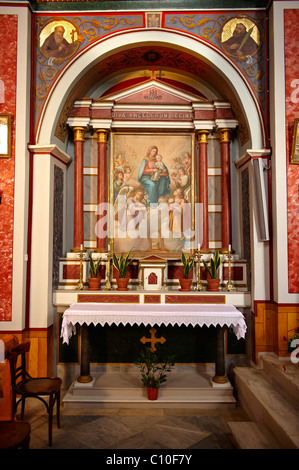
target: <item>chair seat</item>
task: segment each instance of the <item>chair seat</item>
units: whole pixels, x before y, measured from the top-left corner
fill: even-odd
[[[18,383],[16,387],[16,392],[20,394],[24,394],[29,395],[33,394],[42,395],[48,395],[54,393],[54,394],[58,392],[61,386],[62,380],[57,377],[53,378],[34,378],[28,379]]]
[[[30,424],[24,421],[21,422],[17,421],[0,421],[0,449],[16,449],[21,447],[24,448],[28,448],[30,439]]]

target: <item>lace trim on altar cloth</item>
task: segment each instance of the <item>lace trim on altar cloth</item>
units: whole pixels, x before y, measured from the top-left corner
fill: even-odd
[[[64,312],[61,330],[61,335],[63,342],[68,344],[71,336],[76,333],[76,324],[99,325],[125,325],[130,325],[171,326],[221,326],[232,327],[237,339],[245,338],[247,327],[243,314],[231,305],[213,305],[209,304],[193,305],[176,305],[181,311],[174,311],[174,306],[162,304],[156,305],[131,305],[127,306],[115,304],[91,304],[73,304]]]

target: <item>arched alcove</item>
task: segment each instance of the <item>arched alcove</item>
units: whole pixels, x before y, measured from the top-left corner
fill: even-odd
[[[150,78],[152,65],[160,71],[160,80],[180,84],[182,89],[192,89],[209,99],[220,99],[229,101],[238,122],[238,131],[231,145],[231,158],[233,162],[244,154],[248,148],[260,149],[265,147],[265,135],[262,116],[258,101],[246,78],[232,60],[216,47],[199,39],[177,32],[149,31],[134,31],[100,40],[84,49],[68,63],[51,88],[42,108],[36,129],[36,141],[42,145],[52,143],[73,156],[73,143],[68,139],[66,122],[75,101],[87,97],[99,98],[114,89],[144,78]],[[238,219],[234,216],[239,212],[238,202],[234,199],[232,225],[238,230]],[[232,180],[232,191],[237,192],[236,175]],[[72,227],[72,211],[68,211],[68,227]],[[72,229],[69,230],[67,247],[71,246]],[[70,208],[72,205],[72,192],[69,184],[69,192]],[[72,166],[69,171],[69,181],[73,179]],[[236,236],[235,245],[240,241]]]
[[[246,149],[263,149],[265,145],[265,133],[262,116],[258,101],[246,78],[230,58],[214,46],[196,38],[180,33],[147,30],[128,32],[111,36],[87,47],[79,53],[68,63],[55,80],[43,104],[36,126],[36,146],[57,146],[60,151],[74,158],[73,141],[64,130],[75,101],[85,98],[95,101],[104,97],[119,88],[123,90],[141,78],[150,79],[152,66],[161,71],[160,81],[180,88],[183,93],[192,92],[210,101],[224,100],[229,102],[239,124],[231,145],[231,158],[233,162],[246,153]],[[66,190],[70,196],[69,203],[65,208],[64,223],[67,227],[68,237],[66,252],[70,251],[72,246],[73,206],[71,199],[73,194],[73,173],[74,163],[68,166],[66,181]],[[232,221],[235,231],[234,249],[241,254],[239,238],[238,197],[232,197]],[[237,174],[233,164],[235,174],[232,183],[232,193],[238,195]],[[155,61],[148,60],[149,54],[156,53]],[[50,215],[49,229],[52,224]],[[45,225],[45,234],[49,231]]]

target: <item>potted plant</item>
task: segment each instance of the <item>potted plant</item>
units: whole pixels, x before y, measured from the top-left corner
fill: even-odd
[[[91,277],[88,278],[89,284],[89,290],[98,290],[100,289],[100,285],[101,279],[99,275],[99,271],[101,258],[100,258],[95,262],[92,257],[92,255],[89,251],[89,262]]]
[[[283,335],[283,340],[286,341],[288,341],[288,353],[292,353],[298,346],[297,346],[299,343],[299,327],[297,327],[294,329],[288,330],[288,334],[291,330],[294,333],[293,336],[292,336],[288,338],[284,336]]]
[[[158,396],[158,390],[161,385],[167,381],[167,373],[171,372],[171,369],[174,365],[174,357],[172,356],[167,357],[165,354],[155,352],[151,350],[148,346],[145,350],[140,353],[140,357],[136,364],[139,368],[141,372],[141,379],[143,384],[147,389],[148,400],[156,400]]]
[[[114,266],[117,270],[119,274],[119,278],[117,279],[118,289],[119,290],[128,290],[127,284],[128,285],[129,278],[126,278],[126,276],[128,269],[132,262],[134,258],[130,259],[129,258],[131,251],[131,250],[125,255],[127,256],[123,256],[123,253],[118,259],[115,254],[114,252],[113,255],[113,264]]]
[[[184,278],[180,279],[181,290],[186,291],[190,291],[191,286],[192,282],[192,278],[189,279],[189,274],[194,264],[194,258],[190,257],[186,257],[186,256],[182,251],[181,260],[183,264],[184,272]]]
[[[219,289],[220,279],[216,276],[218,276],[218,270],[220,266],[221,262],[220,256],[218,250],[216,250],[214,254],[211,258],[209,264],[209,266],[205,260],[203,260],[203,263],[210,277],[211,278],[207,278],[208,286],[207,290],[210,291],[218,291]]]

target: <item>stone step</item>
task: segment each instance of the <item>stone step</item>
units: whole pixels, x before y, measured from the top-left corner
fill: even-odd
[[[146,404],[149,406],[153,406],[147,397],[147,390],[143,385],[140,378],[140,374],[109,372],[108,373],[94,374],[92,383],[86,384],[82,384],[74,381],[65,396],[63,402],[65,407],[91,406],[103,407],[111,405],[125,407],[134,407]],[[187,407],[202,406],[206,408],[224,405],[235,407],[236,401],[233,392],[233,388],[229,381],[226,385],[214,385],[211,381],[211,377],[192,373],[171,373],[166,383],[159,388],[159,398],[155,403],[157,407],[171,407],[182,406]]]
[[[234,377],[238,400],[241,406],[253,422],[261,423],[270,430],[283,448],[290,449],[294,449],[299,448],[299,407],[298,402],[294,400],[263,370],[255,368],[239,367],[234,368]]]
[[[86,387],[89,395],[98,395],[100,391],[102,395],[106,395],[111,397],[120,395],[120,389],[122,396],[130,396],[132,395],[142,397],[145,389],[140,378],[140,374],[128,373],[127,374],[110,372],[102,374],[94,374],[94,382],[89,386],[85,384],[81,384],[75,381],[72,389],[74,395],[82,395],[86,394]],[[232,396],[233,388],[229,381],[226,386],[213,386],[211,381],[197,374],[189,373],[170,374],[166,384],[162,384],[159,390],[161,396],[173,397],[180,395],[195,397],[199,395],[208,396],[213,389],[213,396],[222,395]]]
[[[237,447],[241,449],[250,449],[254,450],[259,449],[281,449],[281,445],[275,437],[269,430],[266,426],[261,423],[251,422],[244,422],[234,421],[227,423],[232,432],[233,438],[235,442]]]
[[[209,395],[205,396],[184,398],[176,397],[171,398],[159,395],[157,400],[148,400],[145,394],[144,397],[130,397],[119,395],[120,396],[114,395],[113,397],[100,395],[94,396],[85,395],[75,396],[68,391],[63,401],[63,404],[65,408],[130,408],[148,407],[159,408],[196,408],[213,409],[219,407],[228,408],[235,407],[235,399],[232,397],[212,397]]]
[[[261,364],[263,369],[275,382],[279,384],[282,389],[293,399],[299,402],[299,364],[292,363],[290,360],[280,360],[272,356],[268,355],[264,355],[261,359]]]

